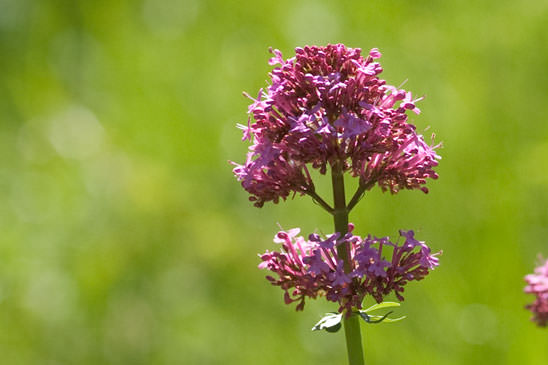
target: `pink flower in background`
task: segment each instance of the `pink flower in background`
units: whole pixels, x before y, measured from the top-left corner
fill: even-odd
[[[285,60],[279,50],[272,50],[271,65],[277,65],[270,74],[271,82],[265,92],[261,90],[250,106],[248,125],[240,127],[244,130],[244,138],[252,141],[246,161],[242,164],[235,164],[234,173],[256,206],[260,207],[267,201],[278,202],[280,198],[285,200],[292,193],[311,194],[315,189],[309,174],[309,168],[317,169],[320,173],[325,174],[330,163],[342,162],[343,171],[347,171],[360,179],[360,184],[370,190],[376,183],[385,191],[396,193],[402,189],[418,189],[428,192],[424,186],[427,178],[437,178],[434,168],[440,158],[434,151],[437,146],[432,147],[417,133],[414,125],[408,122],[407,111],[420,112],[415,103],[423,98],[413,99],[410,92],[389,85],[377,76],[383,71],[381,65],[376,61],[381,55],[377,49],[372,49],[368,56],[362,56],[360,48],[348,48],[341,44],[322,47],[310,46],[295,49],[296,56]]]
[[[303,310],[306,298],[316,298],[323,295],[330,301],[339,303],[339,313],[345,309],[360,308],[366,295],[371,295],[379,304],[387,294],[393,293],[402,301],[404,288],[409,281],[421,280],[438,265],[437,254],[431,254],[430,248],[424,243],[415,239],[413,231],[399,231],[404,240],[402,244],[392,243],[387,237],[381,238],[369,236],[363,238],[352,234],[353,225],[349,224],[349,234],[341,238],[338,234],[329,235],[325,240],[314,234],[310,235],[308,240],[298,235],[299,229],[278,232],[273,242],[281,243],[281,251],[267,252],[260,256],[262,261],[258,267],[269,270],[278,277],[266,276],[271,283],[282,288],[286,304],[298,302],[296,309]],[[336,246],[345,242],[350,243],[350,269],[345,272],[342,259],[338,255]]]
[[[525,275],[525,280],[527,284],[524,291],[527,293],[534,294],[536,297],[534,302],[526,306],[533,314],[531,320],[535,322],[540,326],[545,327],[548,322],[548,259],[543,264],[536,268],[534,274]]]

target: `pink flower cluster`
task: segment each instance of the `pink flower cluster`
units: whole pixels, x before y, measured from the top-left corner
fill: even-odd
[[[527,284],[524,292],[533,294],[537,297],[533,303],[526,306],[533,314],[532,321],[536,322],[540,326],[545,327],[548,323],[548,259],[544,264],[536,268],[534,274],[530,274],[525,277]]]
[[[361,184],[370,188],[377,184],[385,191],[396,193],[402,189],[420,189],[425,192],[429,191],[424,186],[427,178],[438,178],[433,169],[437,165],[439,157],[434,150],[437,146],[429,146],[417,132],[415,126],[408,122],[406,111],[420,112],[415,103],[423,98],[413,99],[411,93],[387,84],[377,76],[383,71],[381,65],[374,60],[382,56],[377,49],[372,49],[367,57],[362,56],[359,48],[348,48],[341,44],[323,47],[311,46],[295,49],[296,57],[284,60],[279,50],[273,50],[274,57],[270,61],[270,65],[277,65],[270,74],[271,82],[266,91],[261,90],[249,108],[248,126],[241,126],[244,132],[244,138],[253,142],[244,164],[235,164],[234,173],[258,208],[268,201],[276,203],[294,193],[305,194],[313,188],[307,165],[325,175],[328,165],[341,161],[344,170],[359,178]]]
[[[389,241],[388,237],[378,238],[369,236],[363,238],[352,235],[353,225],[349,223],[349,232],[342,239],[338,233],[323,239],[316,234],[311,234],[307,240],[298,235],[299,229],[278,232],[273,241],[282,245],[281,252],[267,252],[260,256],[262,261],[258,268],[266,268],[278,276],[266,276],[273,285],[280,286],[285,293],[284,298],[287,304],[298,301],[297,310],[303,310],[306,297],[313,298],[325,295],[328,300],[339,303],[339,312],[356,308],[360,309],[365,295],[371,295],[378,303],[382,302],[384,297],[393,292],[400,301],[404,299],[402,294],[408,281],[423,279],[438,263],[437,254],[431,254],[430,248],[423,242],[414,239],[414,231],[399,231],[404,240],[401,245]],[[343,259],[338,256],[336,246],[349,243],[349,254],[350,270],[345,273]],[[384,258],[391,254],[391,260]]]

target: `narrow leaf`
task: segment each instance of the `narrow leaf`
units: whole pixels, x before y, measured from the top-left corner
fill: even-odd
[[[382,322],[388,323],[392,323],[395,322],[400,321],[406,318],[406,316],[401,316],[403,317],[393,318],[385,318]]]
[[[390,323],[400,321],[407,317],[403,316],[398,318],[388,318],[388,317],[392,312],[393,314],[392,310],[384,315],[374,315],[368,314],[365,310],[361,310],[357,312],[363,320],[367,323],[374,324],[384,322]]]
[[[364,311],[368,313],[372,311],[374,311],[385,308],[398,307],[400,306],[400,303],[394,302],[383,302],[374,305],[364,310]]]
[[[386,319],[388,315],[392,313],[393,312],[389,312],[382,316],[371,316],[364,313],[360,313],[361,317],[363,318],[365,322],[373,324],[375,323],[379,323]]]
[[[365,322],[369,322],[370,320],[370,315],[368,315],[365,311],[361,310],[359,311],[358,312],[360,316]]]

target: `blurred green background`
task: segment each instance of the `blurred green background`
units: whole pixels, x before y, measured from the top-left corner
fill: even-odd
[[[315,1],[239,2],[175,0],[114,1],[0,0],[0,364],[345,364],[344,336],[309,331],[315,322],[334,306],[324,301],[309,302],[302,314],[283,304],[282,291],[269,285],[257,267],[258,253],[275,247],[271,239],[279,227],[332,232],[331,218],[305,197],[256,209],[232,176],[228,160],[243,161],[247,147],[235,125],[246,121],[248,100],[241,95],[244,90],[253,95],[266,83],[270,45],[291,56],[294,46],[340,42],[367,50],[377,46],[383,53],[384,78],[394,86],[409,78],[406,88],[427,98],[419,104],[424,114],[411,117],[420,130],[430,126],[444,144],[438,180],[430,182],[430,194],[407,190],[394,197],[374,189],[350,216],[359,234],[396,235],[399,229],[415,229],[419,238],[444,251],[440,267],[422,282],[409,284],[400,313],[409,316],[404,322],[365,327],[365,342],[368,364],[545,364],[548,360],[548,331],[535,328],[523,306],[533,298],[522,293],[524,275],[533,270],[539,252],[548,257],[548,118],[544,109],[548,98],[548,2],[542,0],[436,1]]]

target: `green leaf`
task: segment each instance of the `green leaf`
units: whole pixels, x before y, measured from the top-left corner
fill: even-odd
[[[390,323],[399,321],[407,317],[403,316],[398,318],[387,318],[393,312],[391,311],[383,315],[373,315],[368,313],[382,309],[395,307],[399,307],[401,303],[393,302],[383,302],[374,305],[364,310],[360,310],[354,313],[360,314],[360,316],[366,323],[373,324],[384,322]]]
[[[341,327],[342,314],[333,312],[332,313],[328,313],[323,317],[320,320],[312,329],[313,331],[325,329],[328,332],[337,332]]]
[[[365,322],[368,323],[372,324],[379,323],[385,320],[389,314],[393,313],[391,312],[386,313],[384,316],[376,316],[378,315],[373,316],[369,315],[363,311],[359,311],[358,313]]]
[[[400,306],[400,303],[394,302],[383,302],[374,305],[364,310],[363,311],[367,313],[381,309],[385,308],[398,307]]]
[[[397,318],[388,318],[387,316],[393,312],[390,312],[385,315],[386,316],[374,315],[369,315],[369,319],[370,319],[369,323],[377,323],[384,322],[389,323],[396,322],[402,320],[406,318],[406,316],[404,316]]]
[[[384,322],[389,323],[400,321],[406,318],[406,316],[401,316],[403,317],[393,318],[386,318],[382,321]]]

